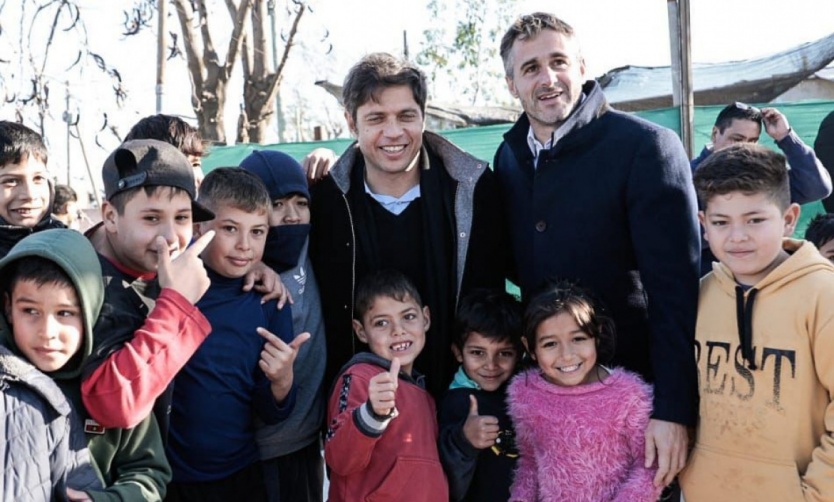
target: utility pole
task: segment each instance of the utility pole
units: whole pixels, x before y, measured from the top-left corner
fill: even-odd
[[[156,114],[162,113],[163,105],[164,86],[165,76],[165,64],[166,34],[167,0],[157,0],[158,8],[158,35],[157,58],[156,96]]]
[[[271,32],[272,40],[272,50],[274,71],[278,72],[278,55],[275,10],[275,0],[268,0],[267,5],[268,13],[270,17]],[[286,140],[283,136],[286,129],[286,125],[283,113],[282,114],[281,92],[279,88],[275,96],[276,130],[279,142],[283,142]]]
[[[693,151],[693,139],[694,99],[692,79],[691,46],[689,6],[689,0],[667,0],[670,40],[673,95],[673,106],[679,107],[680,113],[680,121],[681,139],[688,155],[691,159]]]
[[[67,174],[66,172],[67,179],[66,181],[67,185],[71,185],[71,163],[70,159],[71,155],[71,126],[74,121],[74,118],[70,110],[70,90],[69,83],[67,80],[65,83],[66,88],[65,105],[65,111],[62,118],[67,123],[66,150],[66,164]]]
[[[404,60],[408,61],[409,59],[409,52],[407,36],[407,30],[403,30],[403,50]]]

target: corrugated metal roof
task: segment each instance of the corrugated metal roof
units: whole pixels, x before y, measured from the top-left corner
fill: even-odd
[[[749,101],[768,101],[788,88],[825,67],[834,59],[834,34],[816,41],[806,43],[783,52],[761,58],[721,63],[693,64],[693,86],[698,104],[714,104],[704,100],[698,100],[698,93],[708,93],[719,96],[715,91],[736,87],[741,88],[753,84],[761,93]],[[611,103],[620,103],[654,99],[672,94],[671,68],[667,66],[661,67],[645,67],[627,66],[612,70],[598,79],[605,91],[606,96]],[[828,78],[834,78],[834,74],[827,71]],[[770,97],[766,96],[770,92],[777,93]]]

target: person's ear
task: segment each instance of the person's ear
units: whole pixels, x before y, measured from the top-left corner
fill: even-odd
[[[519,97],[516,87],[514,83],[513,77],[509,76],[505,76],[505,80],[507,84],[508,89],[513,98],[514,98],[518,99]]]
[[[454,356],[458,363],[462,363],[463,361],[463,357],[461,349],[455,344],[453,343],[451,347]]]
[[[354,332],[359,340],[363,343],[368,344],[368,339],[363,326],[361,322],[355,319],[352,322]]]
[[[698,218],[699,222],[702,227],[705,241],[709,241],[705,231],[706,229],[706,219],[705,212],[703,211],[698,211]]]
[[[344,114],[349,130],[353,136],[358,137],[358,132],[354,118],[348,111],[345,111]]]
[[[720,134],[718,127],[714,126],[713,126],[711,134],[711,141],[714,145],[718,135]]]
[[[117,227],[119,215],[115,207],[108,201],[102,201],[102,221],[106,231],[113,233],[117,232]]]
[[[784,225],[785,223],[783,235],[786,237],[790,237],[795,231],[796,226],[799,220],[801,209],[799,205],[792,202],[783,214]]]
[[[429,308],[428,306],[424,306],[422,310],[424,316],[425,322],[424,331],[428,331],[431,325]]]

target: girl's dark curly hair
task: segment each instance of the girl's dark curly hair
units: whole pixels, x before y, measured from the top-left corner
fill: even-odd
[[[525,311],[523,322],[523,336],[527,343],[528,350],[533,353],[536,346],[536,332],[538,328],[544,321],[561,313],[567,313],[572,317],[583,332],[596,341],[597,355],[597,363],[602,364],[610,363],[615,353],[616,332],[613,321],[602,312],[602,307],[589,292],[580,287],[575,283],[567,281],[559,281],[546,287],[531,300]]]

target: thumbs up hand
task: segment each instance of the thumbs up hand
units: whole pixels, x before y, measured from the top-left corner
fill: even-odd
[[[210,279],[199,256],[215,236],[215,231],[209,231],[200,237],[175,259],[171,260],[170,253],[167,243],[162,236],[156,236],[157,260],[157,276],[161,288],[170,288],[178,292],[192,304],[196,303],[203,295],[210,285]]]
[[[470,407],[469,414],[463,426],[463,433],[467,440],[477,449],[482,449],[490,447],[494,445],[499,433],[499,426],[497,417],[487,415],[483,416],[479,415],[478,408],[478,402],[474,395],[470,395]]]
[[[395,406],[395,399],[398,382],[398,376],[401,364],[399,359],[395,357],[392,361],[390,370],[378,374],[371,378],[369,385],[369,402],[374,413],[381,416],[388,416],[393,413]]]

